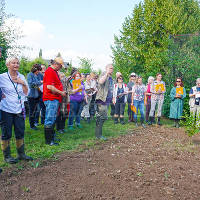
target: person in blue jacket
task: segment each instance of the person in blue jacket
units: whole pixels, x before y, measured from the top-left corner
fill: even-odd
[[[39,103],[40,96],[39,93],[39,88],[42,84],[43,81],[39,79],[38,78],[40,64],[34,64],[32,67],[31,72],[27,75],[27,79],[29,87],[28,99],[29,107],[29,118],[30,128],[34,130],[38,130],[37,129],[35,125],[35,114],[37,110],[37,106]]]

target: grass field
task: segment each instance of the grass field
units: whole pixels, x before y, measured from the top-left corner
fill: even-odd
[[[26,122],[25,137],[25,147],[27,155],[32,156],[35,160],[29,164],[32,166],[37,166],[39,161],[37,160],[43,160],[49,158],[56,158],[56,153],[59,153],[72,150],[76,150],[81,144],[87,147],[94,146],[97,141],[95,138],[95,123],[94,119],[89,125],[86,121],[81,121],[82,127],[81,129],[77,128],[72,131],[67,130],[66,134],[62,134],[56,133],[61,140],[61,141],[59,146],[50,146],[45,144],[44,137],[44,127],[41,125],[39,126],[37,131],[34,131],[29,128],[29,123],[27,118]],[[117,124],[115,125],[112,119],[110,118],[106,121],[103,127],[103,135],[108,138],[116,137],[123,134],[127,134],[136,127],[134,123],[128,123],[127,116],[125,119],[126,123],[125,125]],[[16,152],[14,134],[13,130],[13,136],[11,142],[11,148],[12,156],[16,157]],[[10,165],[4,162],[2,153],[0,153],[0,167],[9,167]],[[171,126],[172,122],[166,119],[161,121],[163,124]],[[20,162],[16,166],[20,168]],[[66,122],[66,130],[67,128],[67,120]],[[148,124],[147,127],[148,129]]]

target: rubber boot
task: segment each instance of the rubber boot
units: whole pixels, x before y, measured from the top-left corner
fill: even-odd
[[[152,125],[153,123],[153,117],[149,117],[149,120],[148,125]]]
[[[134,119],[135,125],[137,128],[139,126],[137,122],[137,118],[135,121]]]
[[[131,112],[131,122],[134,122],[134,112]]]
[[[180,127],[179,123],[179,119],[177,119],[176,122],[176,128],[179,128]]]
[[[1,142],[1,146],[3,153],[5,162],[9,163],[10,164],[14,164],[18,162],[18,160],[12,157],[11,154],[10,147],[10,143],[9,145],[10,141],[8,140],[2,140]]]
[[[55,125],[56,125],[54,122],[53,127],[53,137],[52,135],[53,139],[52,140],[56,142],[60,142],[60,139],[58,138],[57,137],[55,129]],[[60,122],[59,121],[59,123],[60,123]],[[60,127],[60,124],[59,125]]]
[[[118,124],[118,117],[114,117],[114,124]]]
[[[152,119],[152,124],[156,124],[155,116],[153,116]]]
[[[102,129],[104,121],[99,119],[97,119],[96,122],[95,135],[97,139],[107,140],[107,138],[103,137],[102,134]]]
[[[129,115],[128,123],[132,122],[131,121],[131,115]]]
[[[98,140],[102,135],[102,124],[100,119],[98,117],[96,121],[95,135]]]
[[[45,144],[50,144],[51,143],[51,139],[50,134],[51,136],[52,127],[44,127],[44,132],[45,140]]]
[[[56,120],[56,130],[59,131],[61,130],[60,125],[60,120]]]
[[[90,117],[87,118],[87,123],[90,124]]]
[[[54,140],[54,132],[53,127],[46,127],[44,128],[45,142],[46,144],[51,146],[54,145],[58,145],[58,143],[55,143]]]
[[[124,117],[120,117],[120,122],[123,126],[125,124]]]
[[[162,125],[160,121],[160,119],[162,118],[158,117],[158,122],[157,123],[160,127]]]
[[[17,159],[18,157],[18,160],[22,160],[29,161],[33,160],[33,158],[29,156],[28,157],[25,153],[24,146],[24,139],[17,139],[16,142],[16,146],[18,155]]]
[[[143,128],[147,128],[146,127],[144,123],[144,120],[141,120],[141,125]]]
[[[0,168],[0,174],[1,174],[3,170]]]

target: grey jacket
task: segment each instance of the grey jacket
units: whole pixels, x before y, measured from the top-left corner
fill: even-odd
[[[109,77],[107,77],[106,81],[102,84],[98,83],[98,91],[96,96],[96,100],[100,100],[104,102],[106,102],[107,94],[108,96],[109,84]],[[99,79],[101,79],[101,77],[105,75],[106,72],[104,72],[101,74]]]

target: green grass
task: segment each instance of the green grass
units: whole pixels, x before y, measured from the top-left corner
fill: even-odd
[[[63,152],[71,150],[76,150],[79,146],[81,151],[81,145],[85,148],[90,147],[95,145],[97,141],[95,138],[95,123],[94,119],[89,125],[85,121],[81,121],[82,129],[76,128],[72,131],[67,130],[67,123],[66,126],[67,131],[65,134],[61,134],[57,133],[57,134],[61,141],[59,146],[50,146],[45,144],[44,137],[44,127],[41,125],[39,126],[37,131],[34,131],[29,128],[29,123],[26,119],[25,140],[25,148],[27,155],[31,156],[35,159],[44,160],[42,159],[51,158],[57,153]],[[103,127],[103,135],[108,138],[115,137],[124,134],[128,134],[129,130],[134,128],[134,123],[122,125],[120,124],[114,125],[114,123],[110,117],[105,123]],[[14,135],[14,130],[13,132],[13,136],[11,140],[11,148],[12,156],[16,157],[16,149]],[[9,167],[10,165],[5,163],[3,159],[3,155],[4,154],[0,153],[0,167]],[[30,162],[33,167],[39,165],[34,162]],[[18,168],[22,168],[21,167],[20,163]]]
[[[39,126],[37,131],[30,130],[29,125],[28,119],[26,120],[25,139],[25,150],[28,156],[32,156],[35,160],[29,163],[31,167],[36,168],[42,163],[42,160],[50,158],[53,159],[57,159],[56,154],[67,151],[72,151],[77,150],[82,151],[90,147],[94,146],[97,142],[95,138],[95,123],[94,119],[89,125],[85,121],[81,121],[82,127],[81,129],[75,128],[75,130],[71,131],[68,130],[65,134],[57,134],[61,140],[60,145],[58,146],[50,146],[45,144],[44,137],[44,127],[41,125]],[[103,129],[103,136],[109,138],[116,137],[120,135],[127,134],[135,127],[134,123],[127,123],[128,119],[125,116],[126,125],[121,125],[120,123],[115,125],[113,121],[110,117],[104,124]],[[12,156],[16,157],[16,152],[14,134],[13,130],[13,136],[11,142],[11,148]],[[2,153],[0,153],[0,167],[10,167],[10,165],[4,162]],[[172,122],[166,119],[161,122],[167,126],[171,126]],[[23,169],[22,161],[16,165],[18,169]],[[67,120],[66,122],[66,130],[67,128]]]

